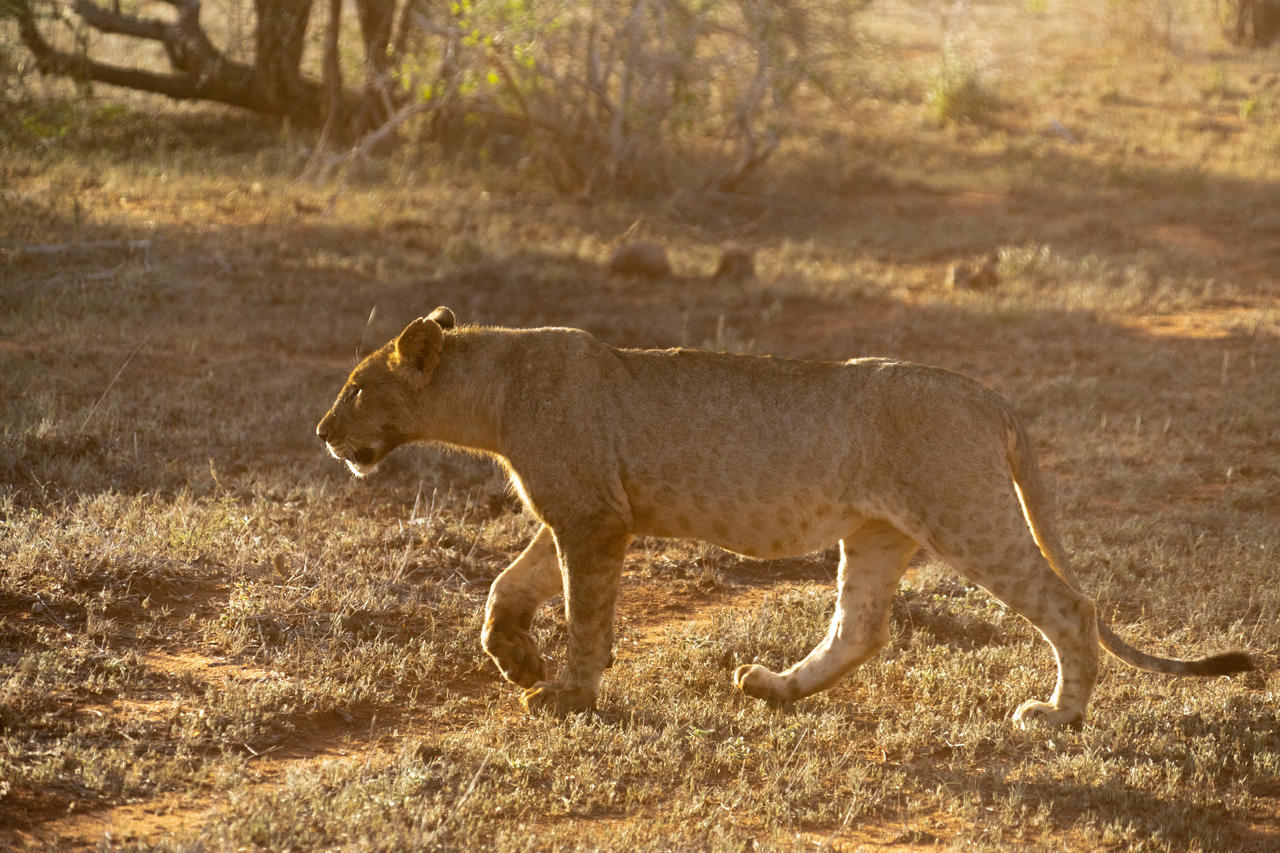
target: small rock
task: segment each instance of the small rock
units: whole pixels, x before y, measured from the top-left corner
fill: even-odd
[[[742,249],[728,249],[723,252],[713,276],[713,281],[743,282],[755,278],[754,256],[751,251]]]
[[[613,252],[608,263],[609,271],[616,274],[653,278],[659,278],[671,274],[671,266],[665,250],[660,244],[650,241],[640,241],[621,245]]]

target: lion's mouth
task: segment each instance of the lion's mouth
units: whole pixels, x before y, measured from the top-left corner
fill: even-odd
[[[332,445],[326,442],[326,446],[331,456],[340,461],[345,462],[349,469],[358,477],[363,477],[373,472],[381,458],[377,449],[367,446],[354,449]]]

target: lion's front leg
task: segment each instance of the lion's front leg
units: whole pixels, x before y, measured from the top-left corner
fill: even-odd
[[[593,709],[598,695],[600,677],[612,661],[613,632],[616,601],[624,554],[631,537],[617,524],[596,522],[578,529],[557,534],[565,591],[569,638],[566,663],[555,682],[541,682],[527,688],[520,700],[529,712],[546,711],[561,714]]]
[[[491,587],[486,606],[486,615],[481,644],[507,680],[523,687],[528,687],[546,678],[546,668],[539,649],[530,632],[533,618],[537,610],[548,598],[562,591],[562,578],[554,539],[549,529],[544,526],[517,559],[495,579]]]

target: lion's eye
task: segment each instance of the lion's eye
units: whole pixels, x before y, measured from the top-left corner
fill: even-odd
[[[363,389],[357,388],[352,398],[352,403],[358,405],[362,398],[363,393]]]

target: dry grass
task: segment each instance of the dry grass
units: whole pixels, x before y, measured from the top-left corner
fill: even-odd
[[[1033,3],[977,5],[950,26],[952,52],[990,97],[965,115],[933,110],[944,55],[937,14],[903,1],[872,12],[865,56],[854,59],[866,90],[842,115],[817,113],[769,174],[741,196],[676,193],[657,201],[563,199],[522,177],[451,170],[429,160],[389,160],[330,187],[295,182],[306,143],[216,112],[27,107],[0,140],[0,400],[0,845],[181,849],[784,848],[1274,849],[1280,842],[1280,726],[1276,715],[1280,538],[1280,255],[1274,55],[1225,52],[1183,16],[1129,44],[1098,37],[1100,20]],[[768,709],[733,692],[729,675],[739,662],[791,663],[818,638],[831,603],[831,558],[753,564],[690,543],[638,542],[624,586],[618,653],[596,716],[564,722],[525,717],[478,648],[479,613],[486,587],[532,531],[490,465],[428,450],[398,452],[375,479],[353,483],[311,432],[357,352],[440,302],[470,321],[581,325],[620,345],[687,344],[815,357],[878,353],[945,365],[982,377],[1011,398],[1031,422],[1081,576],[1122,634],[1146,648],[1184,656],[1237,645],[1258,653],[1264,672],[1233,680],[1169,681],[1108,666],[1084,729],[1047,734],[1012,730],[1010,710],[1052,685],[1052,656],[1031,629],[943,567],[924,559],[902,585],[889,648],[840,687],[785,710]],[[610,248],[623,236],[666,243],[678,275],[642,285],[601,271]],[[151,238],[148,256],[23,261],[12,247],[77,239]],[[945,266],[997,253],[1001,285],[985,293],[944,289]],[[742,285],[708,281],[721,246],[754,247],[759,279]],[[537,625],[543,642],[559,654],[564,628],[550,607]]]

